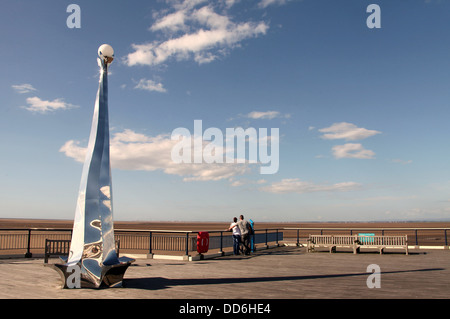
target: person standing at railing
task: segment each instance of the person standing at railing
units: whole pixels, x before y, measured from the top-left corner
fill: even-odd
[[[234,255],[239,255],[239,248],[241,240],[241,233],[237,223],[237,217],[235,217],[234,216],[233,221],[227,231],[232,231],[233,243],[233,251]]]
[[[251,250],[250,245],[250,236],[253,232],[253,231],[250,224],[247,220],[245,220],[243,215],[240,215],[240,221],[238,222],[238,226],[240,230],[241,235],[241,239],[245,248],[245,255],[249,255]]]

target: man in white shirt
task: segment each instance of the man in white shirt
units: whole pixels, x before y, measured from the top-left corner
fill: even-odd
[[[233,221],[230,226],[227,230],[228,231],[232,230],[233,244],[233,251],[234,255],[239,255],[239,247],[241,240],[241,233],[237,222],[237,218],[235,217],[234,216]]]

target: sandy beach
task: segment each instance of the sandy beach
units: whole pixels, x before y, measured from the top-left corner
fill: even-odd
[[[271,222],[261,222],[255,221],[255,229],[270,229],[275,228],[279,229],[286,228],[352,228],[354,229],[361,228],[450,228],[450,221],[446,222],[287,222],[283,223]],[[228,227],[231,221],[203,222],[159,221],[114,221],[115,229],[134,229],[157,230],[179,230],[202,231],[207,231],[222,230]],[[73,224],[72,220],[29,219],[14,219],[0,218],[0,228],[72,228]]]

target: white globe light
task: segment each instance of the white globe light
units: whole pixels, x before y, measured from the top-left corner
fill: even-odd
[[[109,45],[108,44],[104,44],[100,46],[98,50],[98,56],[104,60],[109,60],[110,58],[111,62],[114,57],[114,52],[113,48]]]

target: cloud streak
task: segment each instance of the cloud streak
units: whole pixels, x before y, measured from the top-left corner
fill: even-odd
[[[162,83],[157,83],[154,81],[153,80],[141,79],[137,85],[136,84],[135,89],[138,89],[150,91],[154,91],[158,92],[163,93],[167,92]]]
[[[31,97],[26,99],[28,106],[23,107],[28,110],[28,111],[40,113],[46,113],[58,110],[64,110],[79,107],[77,106],[66,102],[65,103],[63,99],[56,99],[52,101],[47,100],[43,100],[38,97],[34,96],[36,97]]]
[[[19,85],[12,85],[12,87],[16,92],[20,94],[24,94],[33,92],[38,91],[30,84],[21,84]]]
[[[337,139],[343,139],[349,141],[365,139],[367,138],[381,133],[381,132],[374,130],[370,130],[363,128],[358,127],[351,123],[343,122],[335,123],[329,127],[321,129],[319,129],[319,132],[326,133],[321,136],[324,139],[332,140]]]
[[[267,8],[268,6],[275,5],[282,5],[286,4],[287,0],[262,0],[258,5],[258,7],[263,8]]]
[[[309,182],[302,181],[296,177],[291,179],[282,179],[281,181],[272,183],[271,185],[259,188],[262,191],[271,193],[282,194],[293,193],[302,194],[306,193],[327,192],[343,192],[357,190],[361,188],[361,184],[354,182],[345,182],[328,185],[326,184],[317,184]]]
[[[269,27],[265,22],[234,22],[227,15],[216,13],[213,4],[203,5],[203,0],[176,2],[172,8],[173,12],[162,14],[148,30],[155,32],[160,31],[165,36],[165,40],[139,44],[132,44],[133,52],[127,55],[125,62],[128,66],[143,65],[152,66],[161,64],[171,59],[180,61],[192,59],[199,64],[210,63],[231,49],[237,46],[244,40],[266,34]]]
[[[338,159],[345,158],[368,159],[372,159],[375,157],[375,153],[373,151],[365,149],[360,143],[347,143],[343,145],[337,145],[332,147],[333,156]]]
[[[245,116],[252,119],[265,119],[284,118],[290,118],[290,116],[289,114],[283,115],[279,112],[277,111],[268,111],[264,112],[258,111],[252,111]]]

